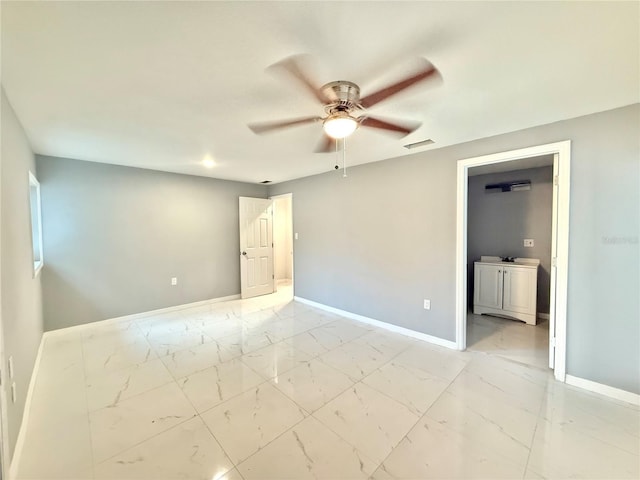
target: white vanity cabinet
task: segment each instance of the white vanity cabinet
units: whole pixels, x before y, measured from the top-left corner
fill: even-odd
[[[474,262],[474,314],[491,314],[518,319],[532,325],[536,324],[537,274],[540,261],[536,259],[516,258],[514,262],[502,262],[499,257],[491,257],[483,256],[479,262]]]

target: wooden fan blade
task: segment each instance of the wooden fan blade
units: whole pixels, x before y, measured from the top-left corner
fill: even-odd
[[[421,124],[418,122],[405,122],[402,124],[391,122],[368,116],[366,117],[360,117],[358,120],[361,126],[380,129],[401,134],[405,136],[419,128]]]
[[[270,122],[254,123],[247,125],[253,132],[257,134],[270,133],[271,131],[289,127],[298,125],[314,123],[323,119],[320,117],[315,116],[311,117],[306,117],[295,119],[280,121]]]
[[[332,138],[325,134],[318,145],[314,151],[316,153],[327,153],[335,151],[335,146],[336,140]]]
[[[422,67],[419,71],[411,76],[386,87],[361,99],[360,103],[363,107],[368,108],[405,89],[421,81],[423,81],[431,77],[440,77],[439,71],[429,62],[425,59],[421,59]]]
[[[308,73],[306,67],[303,66],[304,60],[309,57],[305,55],[295,55],[286,58],[283,60],[269,67],[271,69],[282,69],[299,81],[318,101],[324,105],[330,102],[329,100],[322,92],[315,82],[311,80],[311,77]]]

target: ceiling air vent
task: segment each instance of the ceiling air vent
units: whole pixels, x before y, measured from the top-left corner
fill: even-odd
[[[435,143],[432,139],[428,139],[412,143],[405,145],[403,146],[408,149],[412,149],[417,148]]]

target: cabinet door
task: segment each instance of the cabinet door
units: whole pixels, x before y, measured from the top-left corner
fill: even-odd
[[[535,314],[536,310],[537,276],[537,270],[533,268],[510,266],[504,268],[503,310],[508,311],[531,314]]]
[[[503,267],[496,265],[489,265],[475,264],[474,275],[474,305],[500,309],[503,301]]]

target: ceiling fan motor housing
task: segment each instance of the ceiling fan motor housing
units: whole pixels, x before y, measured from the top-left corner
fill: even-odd
[[[359,108],[360,96],[360,90],[359,86],[352,82],[346,81],[336,81],[325,84],[321,89],[321,90],[324,95],[330,102],[325,108],[328,114],[339,112],[349,112],[355,109]]]

